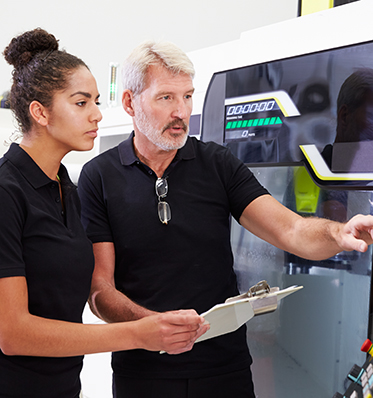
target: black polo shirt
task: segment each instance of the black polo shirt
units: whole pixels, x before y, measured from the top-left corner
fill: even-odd
[[[20,276],[26,277],[28,289],[29,309],[31,314],[42,317],[80,323],[82,319],[82,314],[89,292],[94,262],[91,243],[87,238],[80,222],[80,206],[76,188],[69,178],[65,167],[61,165],[59,172],[63,194],[63,208],[60,199],[58,183],[48,178],[27,153],[14,143],[0,161],[0,278]],[[51,358],[16,356],[6,356],[0,351],[0,396],[75,397],[80,391],[79,375],[82,364],[82,357],[60,358]]]
[[[158,200],[155,190],[156,174],[135,156],[131,137],[116,147],[100,155],[84,166],[78,185],[79,194],[81,198],[83,223],[92,242],[114,241],[116,258],[115,275],[116,287],[134,301],[152,310],[161,311],[193,308],[200,314],[231,296],[238,294],[235,274],[233,270],[233,257],[230,244],[230,214],[238,220],[246,206],[257,197],[268,193],[257,181],[250,171],[225,148],[214,143],[204,143],[193,138],[188,138],[186,145],[178,151],[173,161],[165,172],[169,189],[166,199],[171,209],[171,219],[167,225],[162,224],[158,218],[157,207]],[[237,332],[196,344],[192,351],[178,356],[172,356],[138,350],[113,354],[113,367],[117,373],[142,377],[200,377],[231,371],[249,366],[251,362],[246,343],[245,327]]]

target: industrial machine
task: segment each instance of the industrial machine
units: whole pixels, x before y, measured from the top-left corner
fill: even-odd
[[[373,41],[218,72],[213,75],[206,93],[201,120],[201,140],[214,141],[226,146],[251,169],[258,179],[277,200],[305,217],[321,216],[343,222],[358,213],[368,214],[372,212],[373,166],[372,148],[373,131],[370,127],[373,104],[368,101],[355,106],[364,108],[364,112],[354,112],[349,107],[349,127],[340,111],[342,102],[359,96],[360,80],[367,78],[366,87],[373,83],[368,81],[373,68]],[[366,253],[342,252],[331,258],[318,262],[303,259],[282,251],[258,239],[232,220],[231,238],[240,289],[244,292],[258,280],[265,279],[273,286],[303,285],[304,289],[283,302],[275,313],[263,315],[249,322],[247,336],[254,362],[253,370],[257,396],[276,398],[329,398],[337,391],[345,391],[351,381],[346,376],[353,365],[364,361],[365,356],[359,349],[361,344],[370,334],[370,309],[372,258],[371,247]],[[352,131],[362,133],[346,143],[336,138],[341,130],[347,135]]]

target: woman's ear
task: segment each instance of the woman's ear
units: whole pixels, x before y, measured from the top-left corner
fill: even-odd
[[[122,98],[122,104],[123,108],[131,117],[135,116],[135,114],[133,104],[133,92],[127,89],[123,91]]]
[[[47,109],[39,102],[35,100],[30,103],[29,107],[29,111],[32,118],[36,123],[44,127],[48,125],[49,119]]]

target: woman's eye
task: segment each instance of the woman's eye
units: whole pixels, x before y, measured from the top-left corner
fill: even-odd
[[[86,103],[86,101],[79,101],[81,102],[77,102],[77,105],[80,107],[84,106]]]

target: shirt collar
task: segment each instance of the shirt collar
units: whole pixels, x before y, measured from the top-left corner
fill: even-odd
[[[135,153],[133,143],[134,132],[133,130],[128,139],[125,140],[119,144],[118,148],[120,160],[122,165],[127,166],[139,161],[139,160]],[[189,136],[186,143],[182,148],[178,150],[175,157],[173,161],[195,159],[195,151],[192,139]]]
[[[52,182],[52,180],[47,176],[27,153],[16,143],[12,143],[8,151],[4,155],[5,158],[17,167],[17,168],[21,173],[29,182],[35,189],[37,189]],[[66,168],[61,164],[58,174],[61,180],[62,181],[71,183]]]

